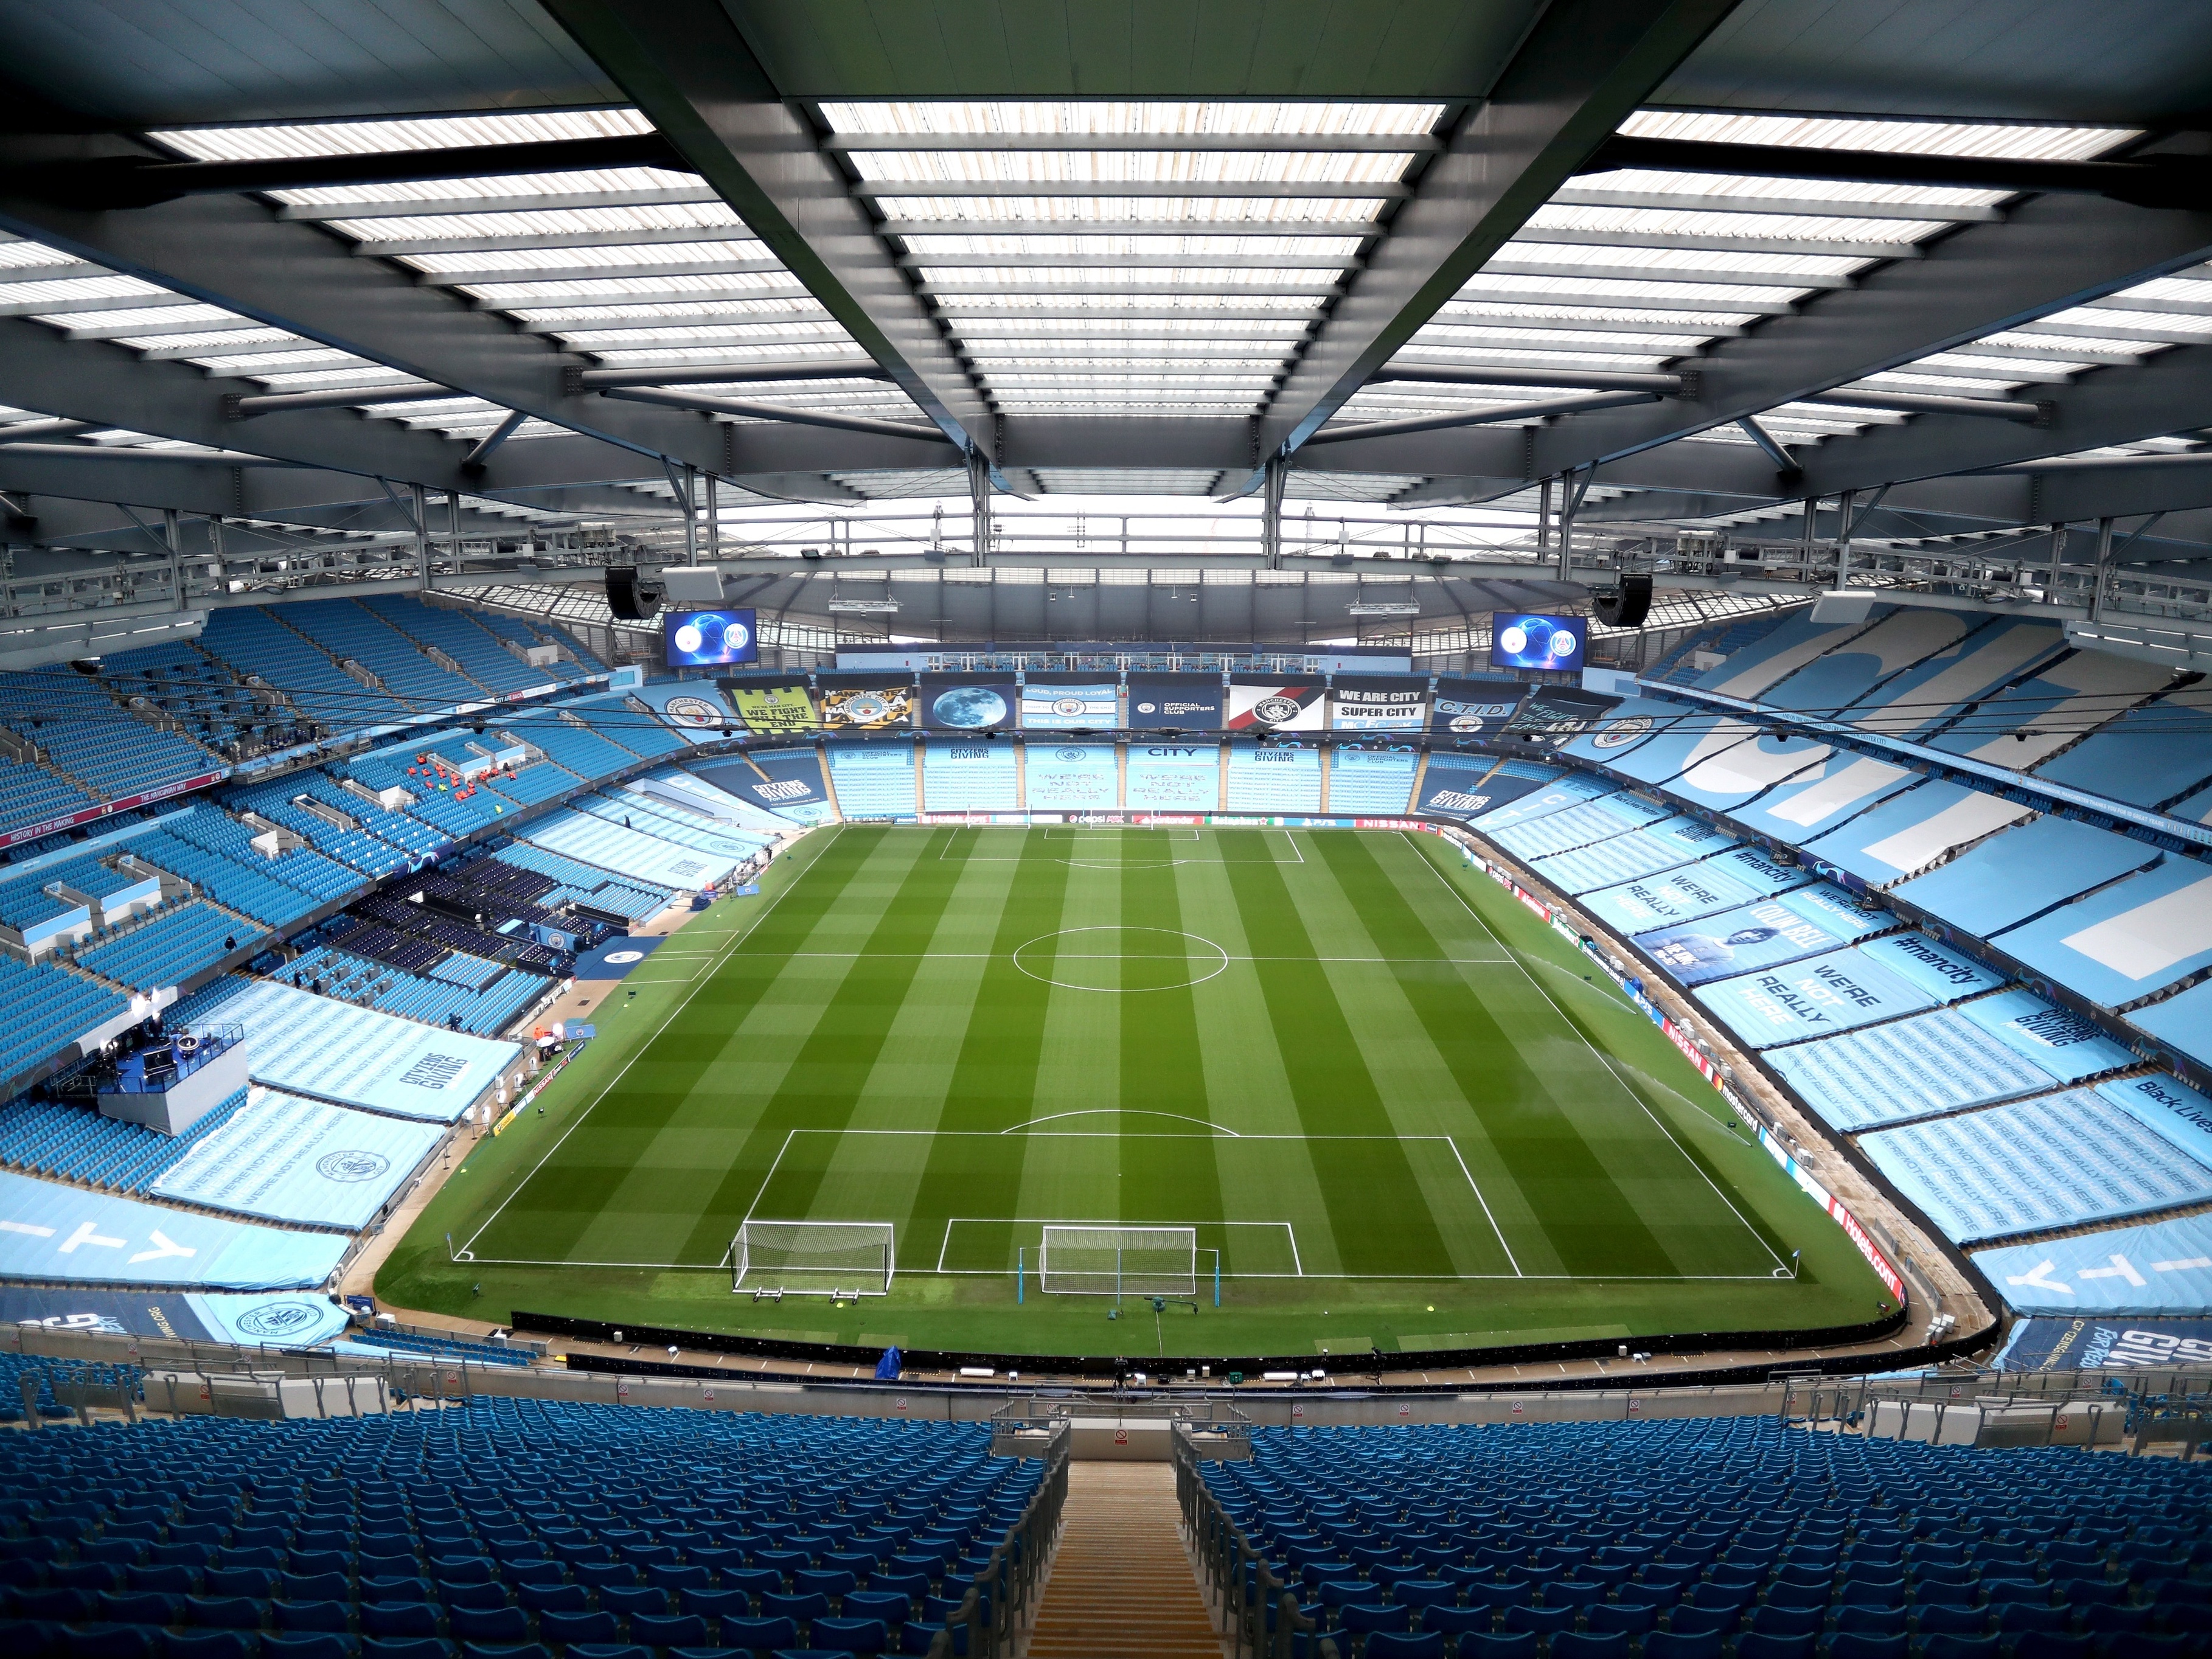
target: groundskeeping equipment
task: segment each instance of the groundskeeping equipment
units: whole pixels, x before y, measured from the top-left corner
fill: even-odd
[[[1194,1297],[1196,1293],[1196,1229],[1192,1226],[1132,1226],[1048,1223],[1044,1226],[1037,1259],[1038,1286],[1044,1293]]]
[[[786,1294],[844,1296],[887,1295],[895,1273],[895,1233],[890,1223],[797,1221],[749,1218],[740,1225],[732,1243],[733,1291],[763,1297]]]

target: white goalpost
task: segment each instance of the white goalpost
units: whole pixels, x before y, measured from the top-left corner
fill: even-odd
[[[888,1293],[895,1272],[895,1232],[890,1223],[748,1219],[740,1225],[732,1243],[733,1291],[767,1295],[882,1296]]]
[[[1039,1289],[1046,1293],[1194,1297],[1196,1293],[1196,1228],[1190,1226],[1132,1226],[1051,1224],[1044,1226],[1037,1261]]]

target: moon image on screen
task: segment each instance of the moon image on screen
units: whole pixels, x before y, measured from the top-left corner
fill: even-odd
[[[933,718],[942,726],[963,729],[984,729],[1000,725],[1007,718],[1008,709],[1005,698],[987,686],[968,686],[951,689],[937,696],[933,705]]]

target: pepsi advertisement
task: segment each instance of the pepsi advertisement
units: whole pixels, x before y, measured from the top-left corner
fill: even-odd
[[[754,608],[668,611],[664,617],[666,665],[673,668],[720,666],[756,663],[758,659]]]
[[[1550,671],[1579,670],[1583,662],[1586,623],[1582,617],[1500,612],[1494,616],[1490,664],[1495,667]]]

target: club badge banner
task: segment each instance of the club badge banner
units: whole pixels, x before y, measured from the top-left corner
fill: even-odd
[[[911,682],[876,683],[865,685],[823,686],[818,693],[820,724],[825,730],[879,730],[909,726],[913,720],[915,690]]]
[[[1119,726],[1117,688],[1110,683],[1049,684],[1031,680],[1023,685],[1020,696],[1020,720],[1024,729],[1042,731],[1111,730]]]
[[[1232,732],[1251,734],[1279,731],[1320,731],[1325,726],[1326,689],[1320,684],[1291,685],[1274,683],[1232,684],[1230,690],[1227,728]]]

